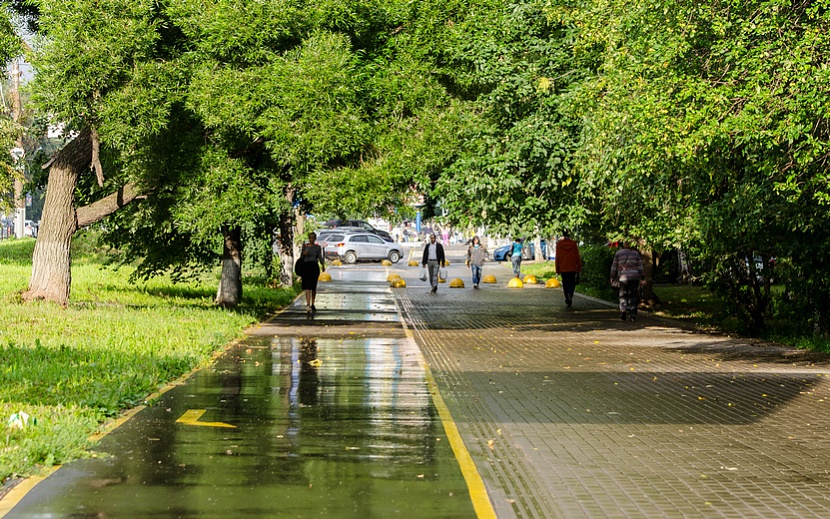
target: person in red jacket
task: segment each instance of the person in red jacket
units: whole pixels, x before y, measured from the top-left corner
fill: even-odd
[[[555,272],[561,276],[566,306],[570,308],[572,304],[573,295],[575,290],[577,274],[582,272],[582,259],[576,242],[570,238],[570,231],[564,231],[561,239],[556,242],[555,251]]]

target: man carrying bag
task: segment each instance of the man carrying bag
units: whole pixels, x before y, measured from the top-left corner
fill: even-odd
[[[435,234],[429,234],[429,242],[424,249],[422,260],[422,266],[427,268],[431,287],[431,293],[436,293],[439,281],[439,270],[445,263],[445,255],[443,245],[437,242]]]

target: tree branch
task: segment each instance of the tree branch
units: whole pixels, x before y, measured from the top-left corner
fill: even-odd
[[[120,188],[115,192],[87,206],[81,207],[76,210],[78,228],[86,226],[99,221],[135,200],[142,197],[142,193],[134,183],[128,183]]]
[[[100,160],[100,144],[97,131],[94,127],[90,130],[91,142],[91,166],[95,173],[99,187],[103,187],[104,181],[103,169]]]

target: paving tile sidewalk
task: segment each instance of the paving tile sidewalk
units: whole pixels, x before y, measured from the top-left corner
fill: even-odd
[[[418,282],[416,269],[403,271],[410,287],[395,295],[486,484],[499,517],[541,518],[748,517],[830,517],[830,363],[826,356],[717,336],[697,334],[641,314],[637,323],[620,322],[616,309],[577,296],[573,310],[564,309],[561,291],[534,288],[510,289],[485,285],[481,290],[442,288],[433,296]],[[449,277],[466,275],[466,269],[455,269]]]

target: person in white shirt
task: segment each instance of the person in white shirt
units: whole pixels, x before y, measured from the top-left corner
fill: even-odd
[[[424,249],[422,260],[422,266],[427,268],[428,270],[431,287],[431,293],[437,293],[440,266],[445,265],[445,256],[444,249],[441,243],[437,242],[435,234],[429,234],[429,242]]]

